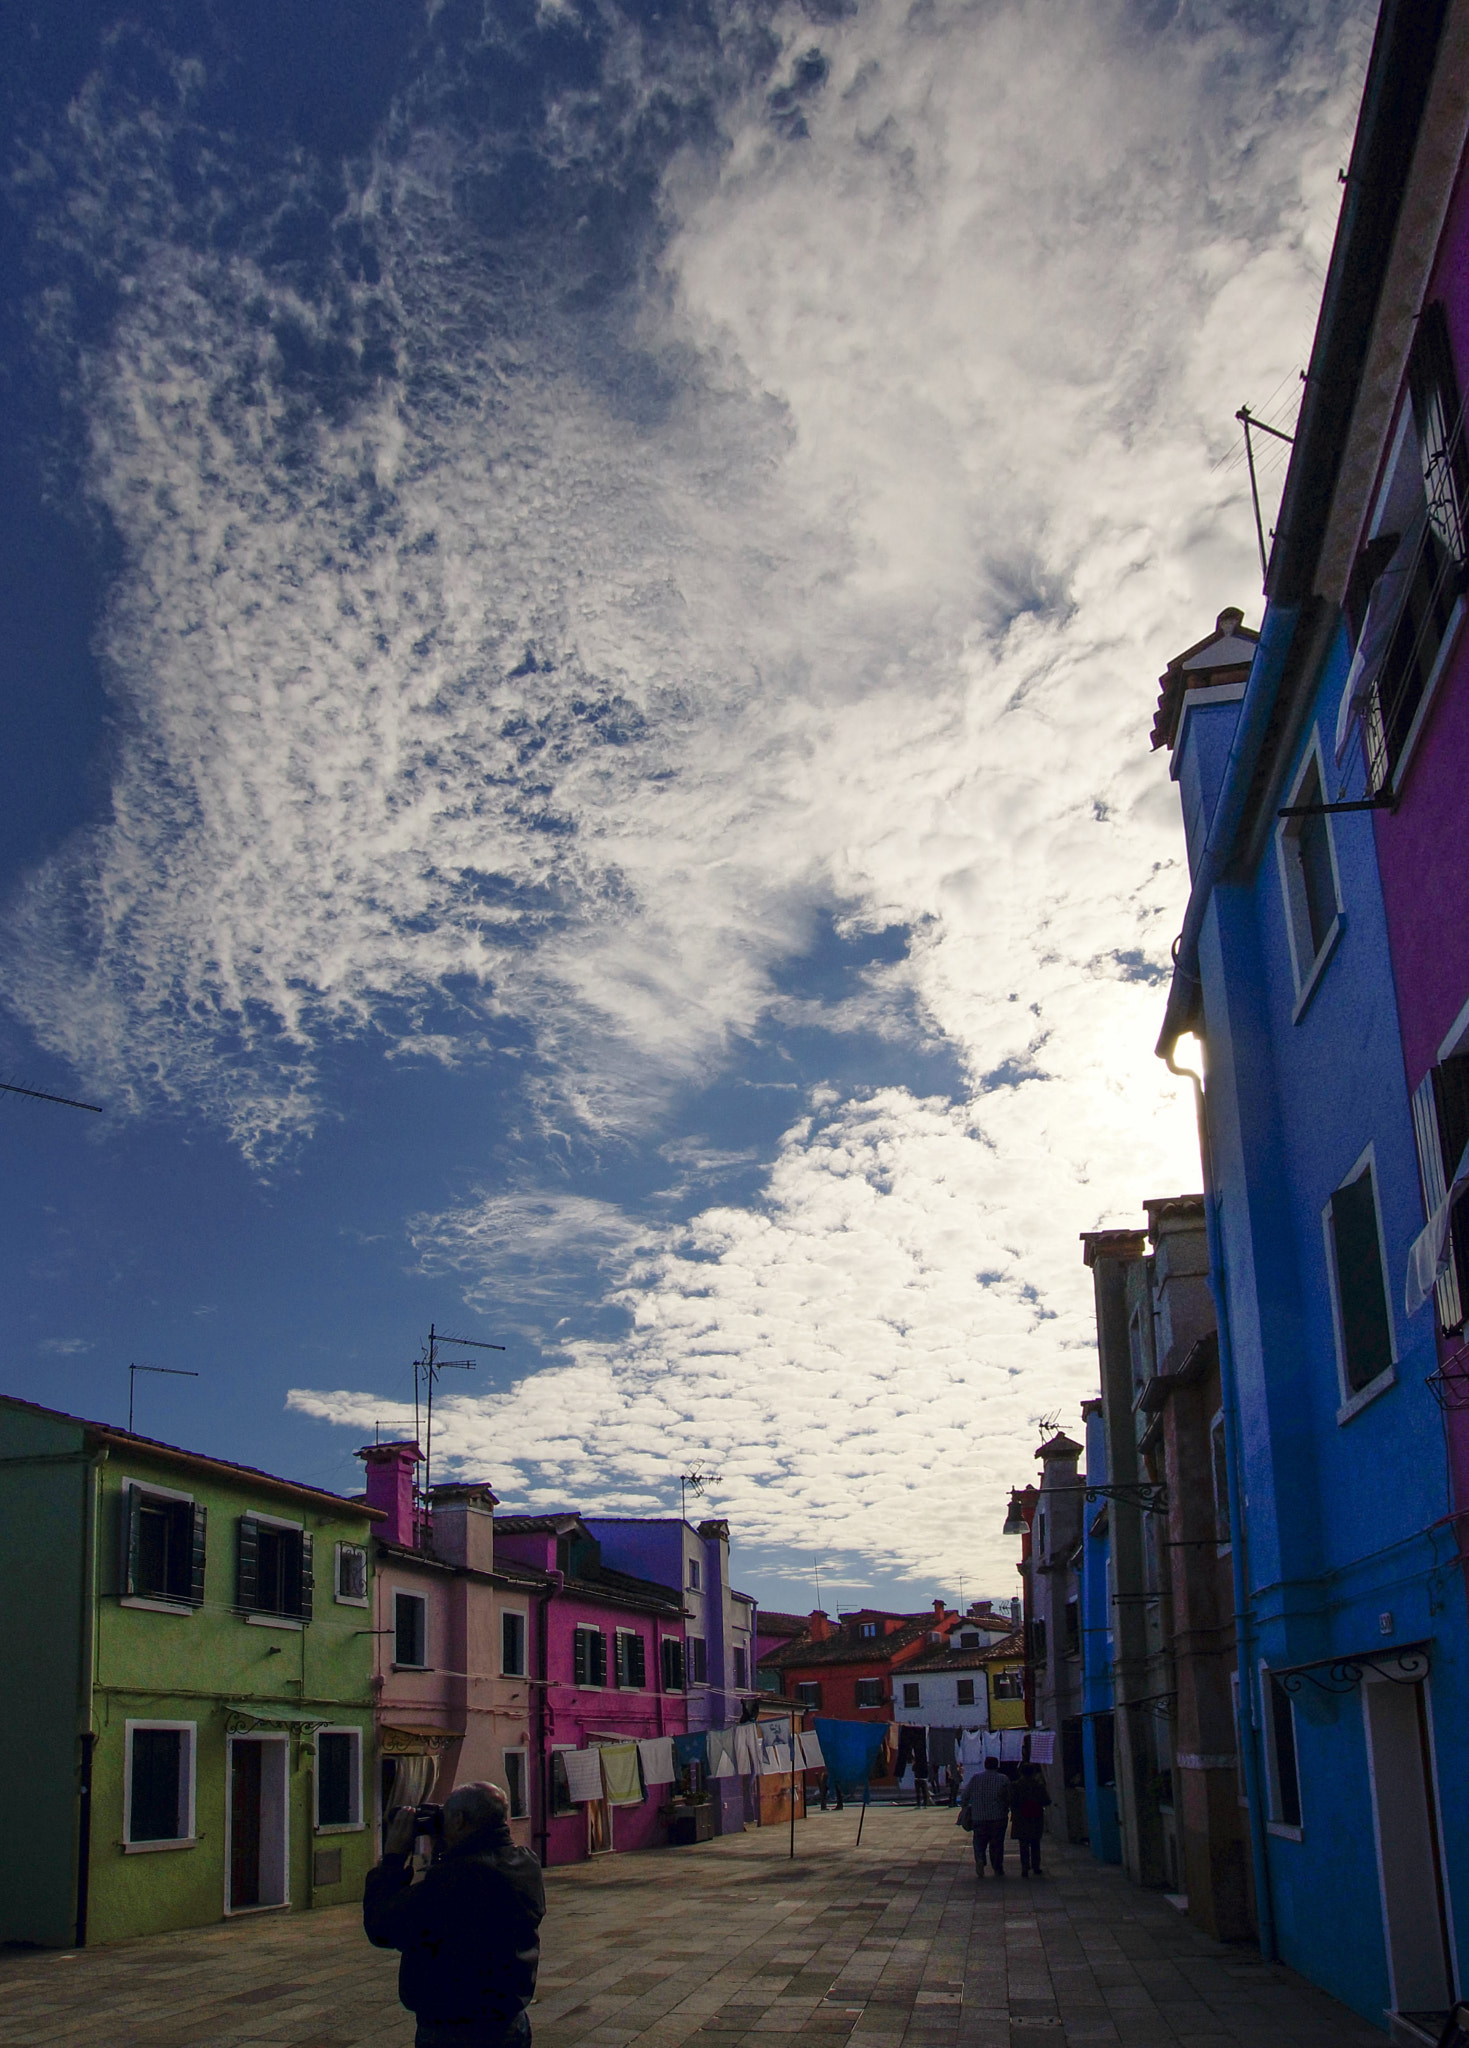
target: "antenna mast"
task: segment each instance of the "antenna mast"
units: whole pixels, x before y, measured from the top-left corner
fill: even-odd
[[[415,1442],[418,1438],[420,1373],[424,1380],[426,1414],[422,1484],[415,1482],[419,1497],[420,1509],[415,1535],[415,1543],[421,1543],[421,1534],[426,1525],[431,1482],[433,1411],[433,1393],[438,1374],[444,1369],[475,1370],[474,1361],[441,1359],[438,1355],[438,1345],[451,1344],[502,1352],[507,1348],[501,1344],[455,1336],[440,1335],[431,1323],[424,1357],[414,1360]]]
[[[164,1368],[145,1364],[141,1365],[129,1363],[129,1408],[128,1427],[129,1433],[133,1433],[134,1413],[135,1379],[137,1372],[161,1374],[169,1376],[200,1377],[198,1372],[185,1369]]]

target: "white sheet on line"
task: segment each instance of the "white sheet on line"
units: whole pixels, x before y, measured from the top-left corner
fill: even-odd
[[[567,1750],[562,1752],[571,1800],[579,1802],[600,1800],[604,1795],[601,1761],[598,1748]]]
[[[649,1786],[673,1783],[677,1777],[672,1737],[641,1738],[638,1744],[645,1781]]]

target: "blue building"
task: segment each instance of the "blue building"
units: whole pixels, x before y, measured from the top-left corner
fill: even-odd
[[[1102,1863],[1119,1864],[1123,1859],[1117,1800],[1109,1511],[1106,1506],[1085,1517],[1080,1574],[1083,1748],[1088,1833],[1092,1856]],[[1091,1486],[1106,1484],[1108,1473],[1102,1403],[1099,1397],[1083,1403],[1085,1479]]]
[[[1240,1765],[1250,1812],[1254,1894],[1262,1947],[1402,2039],[1424,2040],[1461,1986],[1469,1931],[1469,1625],[1438,1413],[1428,1381],[1437,1364],[1432,1319],[1403,1312],[1408,1254],[1425,1218],[1362,749],[1336,749],[1364,582],[1372,573],[1370,492],[1389,425],[1382,394],[1395,392],[1463,140],[1466,94],[1448,55],[1462,46],[1469,9],[1388,3],[1379,25],[1267,580],[1265,623],[1246,679],[1224,684],[1171,668],[1154,730],[1180,787],[1192,888],[1158,1052],[1181,1072],[1202,1064],[1199,1104],[1221,1375],[1238,1640]]]

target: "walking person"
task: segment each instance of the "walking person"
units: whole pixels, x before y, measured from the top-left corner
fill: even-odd
[[[1019,1845],[1021,1877],[1042,1876],[1041,1855],[1045,1811],[1053,1802],[1039,1765],[1032,1763],[1021,1764],[1017,1779],[1011,1788],[1010,1811],[1010,1833]]]
[[[364,1930],[375,1947],[400,1949],[399,1998],[416,2017],[415,2048],[530,2048],[531,2032],[526,2013],[535,1991],[540,1950],[538,1928],[546,1907],[543,1882],[537,1857],[514,1843],[509,1832],[507,1793],[491,1783],[469,1783],[454,1789],[438,1815],[442,1842],[421,1881],[415,1884],[409,1856],[420,1824],[412,1807],[398,1808],[388,1823],[382,1860],[367,1876],[363,1907]]]
[[[920,1753],[914,1760],[915,1807],[927,1807],[930,1802],[930,1776],[927,1758]]]
[[[998,1758],[985,1757],[983,1769],[972,1776],[966,1785],[960,1803],[961,1826],[966,1817],[972,1829],[976,1880],[984,1878],[986,1855],[997,1879],[1004,1879],[1004,1846],[1012,1790],[1010,1781],[1000,1772]]]

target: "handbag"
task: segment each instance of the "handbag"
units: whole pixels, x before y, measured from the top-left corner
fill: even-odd
[[[958,1815],[956,1825],[967,1832],[973,1833],[974,1824],[972,1815],[967,1807],[962,1807]]]

